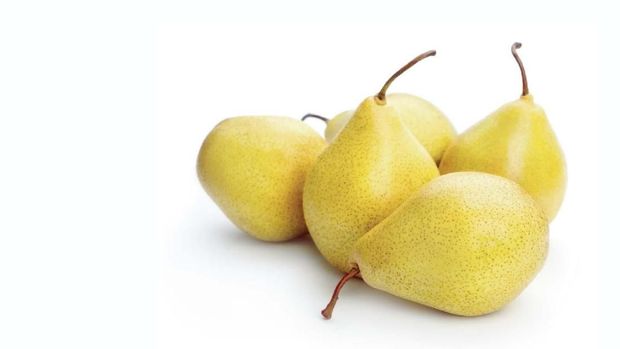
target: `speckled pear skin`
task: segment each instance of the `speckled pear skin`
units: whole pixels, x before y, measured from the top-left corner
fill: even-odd
[[[543,109],[534,103],[532,95],[527,95],[515,101],[506,104],[459,136],[455,142],[447,149],[440,164],[440,172],[444,174],[459,171],[481,171],[506,177],[518,183],[530,193],[541,205],[550,221],[555,217],[562,203],[566,186],[566,167],[563,152]]]
[[[302,191],[306,175],[326,146],[325,140],[311,128],[301,121],[286,117],[264,116],[244,116],[227,119],[218,124],[204,140],[197,159],[197,174],[203,188],[224,213],[237,227],[258,239],[269,241],[281,241],[288,240],[306,233],[307,229],[304,221],[302,203]]]
[[[449,120],[436,106],[424,99],[413,95],[402,93],[394,93],[388,95],[391,104],[396,110],[407,127],[432,156],[436,163],[439,163],[446,148],[453,142],[457,135],[456,131]],[[353,115],[353,111],[346,111],[337,115],[329,121],[325,130],[325,137],[328,142],[332,142]]]
[[[312,238],[319,250],[329,263],[342,271],[349,270],[348,260],[355,241],[386,217],[422,185],[438,176],[438,170],[432,158],[417,140],[405,127],[393,107],[388,96],[385,105],[378,104],[375,97],[369,97],[362,102],[351,119],[341,133],[321,155],[308,175],[304,189],[303,201],[305,218]]]
[[[538,204],[519,185],[503,177],[477,172],[459,172],[438,177],[424,186],[391,215],[358,240],[353,251],[351,261],[357,264],[361,272],[361,276],[368,285],[400,297],[450,313],[465,316],[478,316],[496,311],[516,297],[528,284],[542,267],[548,251],[548,225],[546,216]]]

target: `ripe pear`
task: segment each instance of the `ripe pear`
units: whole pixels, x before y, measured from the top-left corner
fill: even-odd
[[[243,116],[228,119],[221,122],[206,137],[199,152],[197,162],[197,174],[203,188],[229,219],[240,229],[261,240],[270,241],[282,241],[294,238],[308,232],[304,221],[302,203],[302,191],[306,175],[326,146],[325,140],[309,126],[293,118],[269,116]]]
[[[460,135],[457,139],[445,152],[439,167],[442,174],[459,171],[480,171],[499,175],[516,181],[532,195],[542,207],[550,221],[555,217],[563,200],[566,184],[566,166],[562,150],[543,109],[537,105],[529,92],[524,67],[515,50],[522,45],[516,42],[512,47],[512,52],[521,70],[523,86],[522,96],[517,100],[504,105],[487,117]]]
[[[345,282],[357,274],[370,286],[411,301],[457,315],[476,316],[494,312],[513,300],[529,283],[542,267],[548,251],[548,223],[545,213],[533,198],[515,182],[499,176],[478,172],[459,172],[438,177],[424,186],[392,214],[357,241],[351,256],[349,270],[338,285],[330,302],[322,313],[326,318],[330,317],[340,290]]]
[[[457,135],[455,129],[447,117],[435,106],[426,100],[410,94],[400,93],[394,93],[387,96],[391,104],[397,111],[406,126],[413,134],[430,154],[438,164],[445,150],[453,141]],[[354,114],[354,111],[351,110],[340,113],[331,119],[327,119],[314,114],[308,114],[303,118],[310,117],[315,117],[324,120],[327,124],[324,133],[326,140],[331,143],[338,135]]]
[[[422,185],[439,175],[437,166],[429,154],[414,136],[407,130],[389,98],[384,94],[393,80],[417,62],[429,56],[434,55],[436,51],[429,51],[417,57],[402,68],[389,79],[378,94],[364,99],[340,134],[319,157],[316,163],[309,173],[304,187],[303,200],[304,215],[311,236],[319,250],[329,263],[343,271],[347,271],[349,267],[348,260],[355,241],[386,217]]]

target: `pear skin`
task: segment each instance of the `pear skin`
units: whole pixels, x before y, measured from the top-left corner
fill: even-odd
[[[321,155],[308,175],[304,191],[304,212],[310,233],[319,250],[330,263],[345,272],[348,268],[348,259],[354,242],[387,216],[418,188],[439,175],[437,168],[430,156],[418,141],[411,135],[389,103],[382,105],[377,104],[374,97],[368,97],[359,107],[352,118],[335,141]]]
[[[311,128],[302,122],[291,118],[270,116],[247,116],[227,119],[218,124],[204,140],[197,159],[197,172],[200,183],[208,194],[230,220],[240,229],[258,239],[268,241],[285,241],[307,233],[302,206],[302,192],[306,175],[326,146],[324,139]]]
[[[513,46],[513,53],[521,68],[523,80],[523,95],[517,100],[506,104],[460,135],[456,140],[445,152],[439,167],[442,174],[460,171],[481,171],[506,177],[518,183],[532,195],[542,207],[550,221],[555,217],[563,201],[567,180],[565,159],[559,143],[543,109],[534,102],[533,97],[529,92],[524,71],[515,51],[521,44]]]
[[[555,217],[563,200],[566,187],[566,167],[562,150],[542,108],[534,104],[532,95],[528,95],[508,103],[463,133],[446,151],[439,167],[442,174],[460,171],[481,171],[506,177],[518,183],[535,198],[544,210],[550,221]]]
[[[330,264],[343,271],[347,271],[349,267],[348,260],[355,241],[386,217],[422,185],[438,176],[438,170],[431,156],[405,126],[391,102],[384,92],[400,70],[386,84],[378,95],[366,98],[357,109],[349,122],[332,144],[322,153],[306,179],[303,196],[304,215],[312,238],[320,252]]]
[[[543,265],[548,249],[548,226],[545,214],[534,200],[519,185],[502,177],[477,172],[460,172],[439,177],[425,186],[393,214],[356,242],[352,259],[358,266],[362,277],[368,285],[406,299],[457,315],[472,316],[487,314],[498,310],[517,296],[534,277]]]
[[[328,306],[322,312],[326,318],[330,318],[340,290],[345,282],[353,276],[360,276],[368,285],[405,299],[456,315],[477,316],[497,311],[514,299],[533,279],[543,265],[548,251],[548,222],[545,213],[532,197],[516,183],[503,177],[480,172],[458,172],[439,177],[426,184],[387,218],[357,240],[350,259],[349,271],[339,283]]]

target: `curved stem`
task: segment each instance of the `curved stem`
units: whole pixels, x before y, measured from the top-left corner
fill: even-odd
[[[346,282],[360,273],[359,267],[355,266],[347,273],[343,276],[337,285],[329,302],[327,306],[321,312],[324,318],[330,319],[334,308],[338,298],[340,291]]]
[[[319,115],[309,113],[305,115],[301,118],[301,121],[303,121],[308,118],[316,118],[321,120],[327,123],[330,119],[327,118]]]
[[[385,83],[382,88],[376,96],[377,100],[384,102],[385,100],[385,95],[389,87],[394,80],[407,70],[420,61],[428,57],[436,55],[436,50],[431,50],[421,54],[412,60],[401,68],[388,79]]]
[[[522,44],[520,42],[516,42],[512,45],[511,50],[512,54],[516,60],[519,66],[521,72],[522,80],[522,95],[520,96],[527,96],[529,93],[529,91],[527,79],[524,67],[522,62],[519,56],[516,51],[517,49],[521,48]]]

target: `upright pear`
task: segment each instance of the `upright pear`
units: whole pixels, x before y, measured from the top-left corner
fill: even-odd
[[[348,260],[355,241],[386,217],[422,185],[438,176],[439,172],[433,159],[420,143],[404,125],[386,92],[393,80],[420,60],[435,54],[435,51],[428,51],[414,59],[390,77],[378,94],[364,99],[341,133],[319,157],[306,179],[303,196],[303,206],[306,222],[311,236],[319,250],[329,263],[343,271],[347,271],[349,267]]]
[[[402,119],[405,125],[432,156],[436,163],[439,163],[446,148],[453,142],[457,135],[453,125],[443,112],[430,102],[420,97],[414,95],[403,93],[393,93],[386,96],[390,102]],[[354,110],[349,110],[336,115],[331,120],[314,114],[308,114],[302,118],[313,117],[321,119],[326,122],[327,125],[324,132],[325,138],[328,142],[333,142],[354,114]]]
[[[324,139],[306,124],[293,118],[269,116],[246,116],[230,118],[221,122],[208,134],[199,151],[197,162],[197,172],[200,182],[207,193],[235,225],[255,238],[267,241],[282,241],[291,239],[307,232],[302,210],[302,190],[307,173],[314,164],[318,156],[326,146]]]
[[[512,181],[499,176],[478,172],[460,172],[441,176],[426,184],[392,214],[356,242],[349,261],[349,271],[338,285],[329,304],[322,313],[326,318],[330,318],[340,289],[350,277],[359,276],[370,286],[405,299],[457,315],[474,316],[490,313],[501,308],[517,296],[529,283],[542,267],[548,251],[548,222],[543,210],[525,190]]]
[[[516,181],[532,195],[542,207],[550,221],[556,216],[564,197],[566,182],[566,166],[562,150],[543,109],[535,103],[533,97],[529,92],[525,70],[516,50],[522,46],[516,42],[512,47],[512,52],[521,70],[523,88],[521,97],[517,100],[504,105],[487,117],[460,135],[452,145],[448,147],[444,154],[439,167],[441,174],[459,171],[481,171],[499,175]]]

